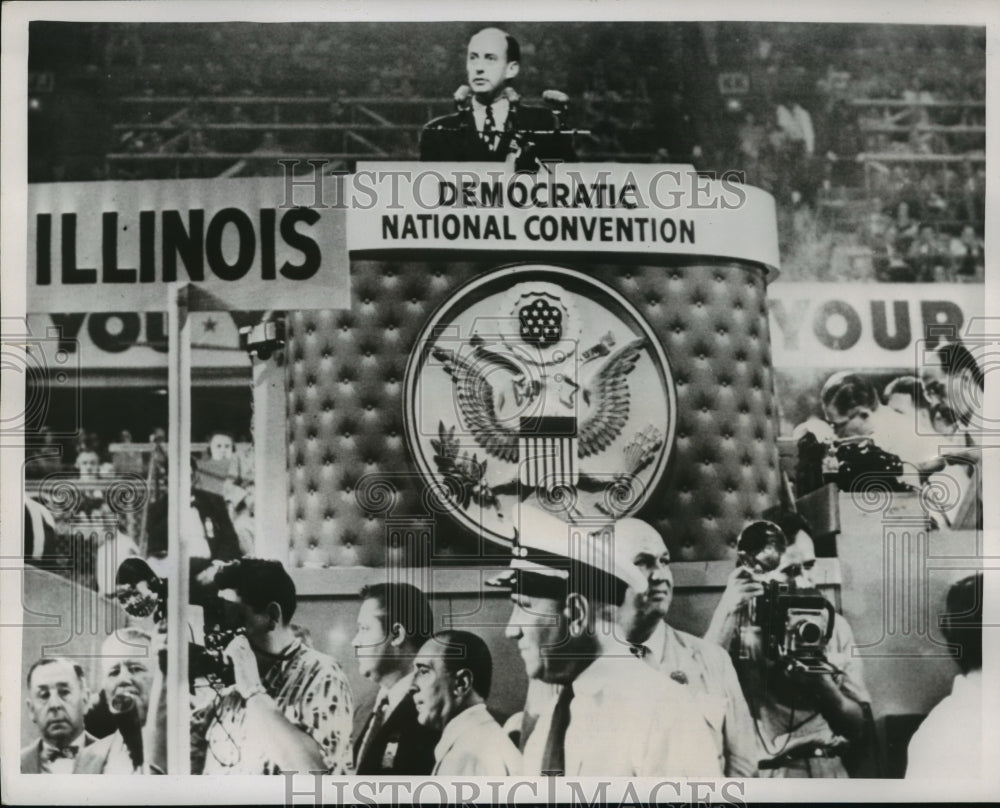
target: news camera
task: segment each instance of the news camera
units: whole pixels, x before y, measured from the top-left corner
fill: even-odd
[[[826,660],[826,647],[832,635],[835,617],[833,605],[815,589],[797,587],[793,581],[766,580],[762,582],[765,591],[751,602],[749,611],[751,624],[760,628],[762,645],[769,660],[782,666],[788,671],[796,671],[808,674],[832,673],[836,669]]]
[[[201,646],[192,643],[189,647],[189,671],[190,679],[204,678],[218,687],[233,685],[235,681],[233,665],[225,656],[224,651],[232,639],[245,633],[244,629],[228,629],[216,624],[211,627],[206,626],[205,645]]]

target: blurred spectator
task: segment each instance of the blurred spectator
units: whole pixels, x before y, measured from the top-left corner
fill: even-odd
[[[910,204],[905,201],[900,201],[896,207],[892,222],[895,232],[895,247],[898,252],[904,255],[908,254],[912,243],[916,240],[919,229],[919,223],[911,217]]]
[[[918,282],[947,281],[952,280],[951,263],[951,258],[945,245],[939,237],[936,227],[930,223],[925,223],[920,226],[917,237],[911,244],[907,254],[907,260],[913,271],[913,280]]]
[[[976,236],[975,228],[968,224],[963,226],[959,237],[950,239],[949,252],[955,263],[954,273],[956,280],[967,282],[984,282],[984,242]]]
[[[84,450],[78,454],[74,464],[80,480],[89,482],[97,480],[101,464],[101,460],[97,451],[93,450]]]
[[[886,404],[889,408],[910,418],[915,429],[919,434],[928,435],[935,431],[932,422],[930,404],[927,398],[921,380],[914,376],[902,376],[891,381],[886,387],[883,394]]]
[[[235,441],[231,433],[223,431],[217,431],[210,434],[208,450],[210,459],[215,461],[226,462],[230,461],[234,455],[235,451]]]

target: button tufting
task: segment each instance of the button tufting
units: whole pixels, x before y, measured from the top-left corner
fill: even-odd
[[[402,428],[403,371],[424,318],[457,288],[491,268],[481,262],[425,263],[414,261],[405,265],[383,262],[356,262],[352,268],[354,312],[329,311],[289,314],[289,514],[296,514],[288,535],[295,556],[306,559],[310,540],[334,564],[387,564],[387,532],[381,518],[364,512],[353,498],[356,481],[375,468],[408,468],[408,446]],[[679,407],[673,465],[681,472],[659,484],[656,498],[645,505],[650,520],[663,528],[677,557],[687,561],[730,558],[739,526],[776,501],[778,487],[777,458],[767,442],[774,433],[774,394],[766,327],[765,288],[759,277],[747,278],[747,268],[733,263],[707,262],[690,266],[621,266],[615,285],[643,314],[667,349]],[[447,543],[435,543],[445,554],[468,552],[468,546],[450,534]],[[420,503],[421,492],[403,483],[400,502]],[[338,503],[336,516],[326,503]]]

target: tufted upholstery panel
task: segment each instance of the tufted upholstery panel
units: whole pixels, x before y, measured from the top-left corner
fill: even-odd
[[[512,259],[499,254],[476,261],[352,261],[352,309],[289,313],[288,372],[288,446],[291,552],[293,565],[349,567],[428,563],[429,555],[459,557],[503,554],[503,549],[474,537],[443,513],[435,513],[408,453],[402,407],[404,375],[410,351],[429,316],[463,283]],[[755,265],[690,259],[660,263],[586,262],[578,255],[557,263],[577,269],[606,283],[632,302],[660,338],[674,375],[679,410],[675,444],[666,473],[639,515],[659,527],[677,561],[728,558],[740,527],[777,501],[778,481],[774,392],[763,271]]]

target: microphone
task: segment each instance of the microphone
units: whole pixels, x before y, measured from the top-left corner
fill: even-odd
[[[472,93],[471,88],[467,85],[463,84],[457,89],[453,95],[454,103],[457,111],[463,111],[469,108],[471,104],[471,99]]]
[[[142,727],[139,719],[137,703],[131,693],[120,693],[113,696],[110,703],[111,716],[116,728],[121,734],[134,767],[138,768],[142,766],[144,758],[142,737],[141,733]]]
[[[542,92],[542,99],[551,106],[564,110],[569,101],[569,96],[565,93],[559,90],[549,89]]]
[[[562,116],[566,111],[569,101],[569,96],[560,90],[550,89],[542,92],[542,99],[552,111],[555,118],[555,131],[560,132],[562,125]]]

